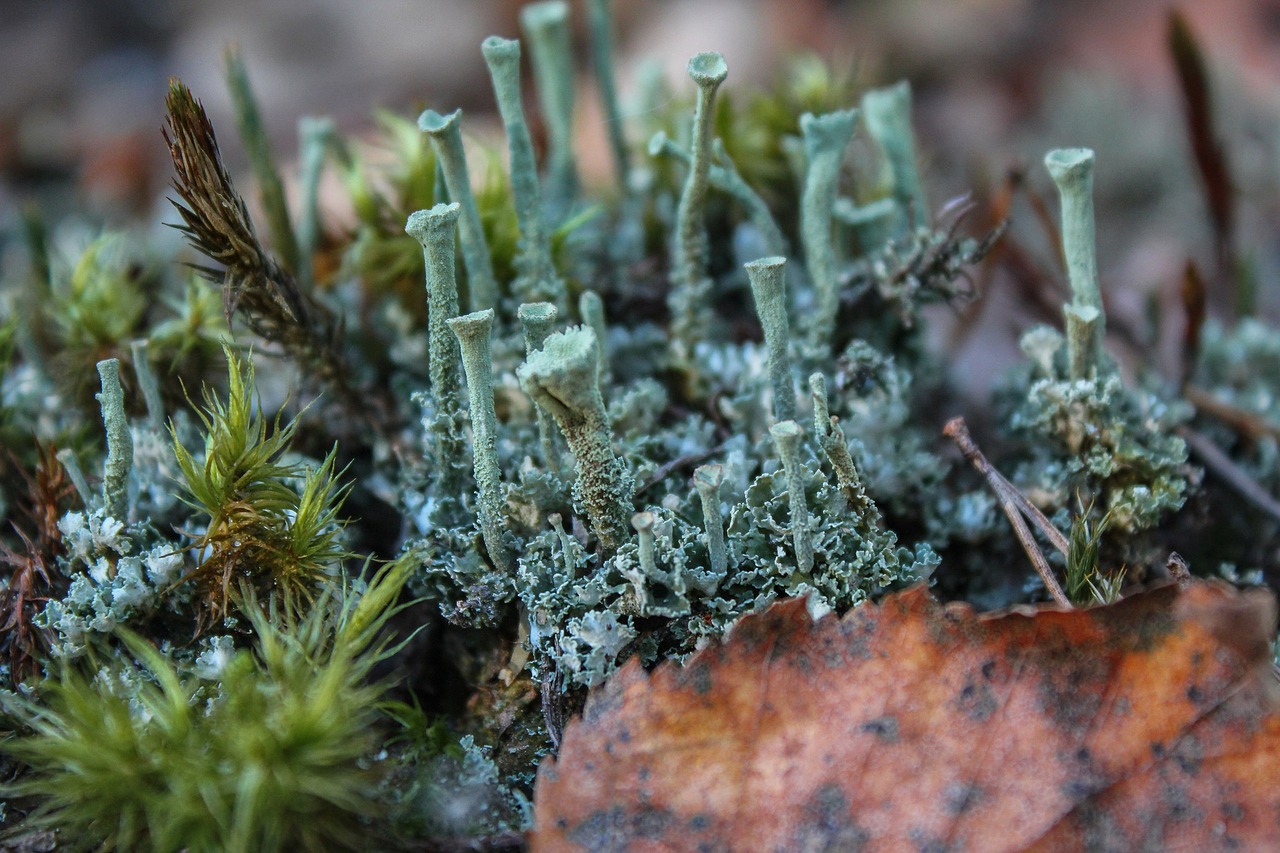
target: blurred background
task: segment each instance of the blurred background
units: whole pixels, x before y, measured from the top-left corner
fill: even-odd
[[[906,77],[915,87],[917,135],[932,205],[971,191],[989,214],[1014,213],[1013,246],[1036,241],[1035,212],[997,204],[1002,189],[1025,183],[1053,201],[1040,159],[1051,146],[1095,147],[1101,266],[1111,311],[1138,324],[1152,303],[1175,301],[1187,259],[1213,267],[1215,247],[1169,45],[1170,4],[1161,0],[697,0],[615,0],[619,76],[624,104],[635,96],[637,68],[656,61],[676,92],[690,88],[682,68],[700,50],[719,49],[729,62],[729,92],[764,85],[796,52],[811,52],[877,86]],[[0,215],[7,218],[34,198],[47,210],[76,208],[110,223],[169,216],[162,203],[171,168],[160,133],[168,77],[182,78],[207,105],[233,173],[245,168],[222,76],[224,49],[234,43],[241,49],[279,160],[295,158],[298,118],[308,115],[332,115],[342,132],[358,135],[372,127],[375,108],[413,115],[424,107],[466,110],[469,133],[500,137],[479,42],[489,33],[517,37],[519,0],[278,0],[274,1],[0,0]],[[1280,0],[1188,0],[1178,5],[1203,52],[1213,93],[1214,133],[1221,139],[1239,204],[1236,241],[1254,248],[1254,271],[1279,270],[1276,230],[1280,145]],[[581,72],[578,146],[584,174],[605,176],[610,162],[588,67],[583,4],[573,2]],[[1006,256],[997,279],[982,282],[989,290],[1009,292],[1015,308],[982,310],[950,333],[967,337],[992,326],[1022,326],[1041,309],[1021,290]],[[1015,335],[1005,335],[972,357],[1016,356]]]
[[[178,75],[203,99],[217,128],[231,119],[222,76],[222,52],[228,44],[239,44],[281,157],[293,148],[297,118],[310,114],[331,114],[348,133],[368,124],[376,106],[410,113],[426,105],[482,113],[494,109],[479,46],[486,34],[518,35],[519,0],[278,0],[268,3],[243,0],[149,2],[145,0],[0,0],[0,167],[6,194],[19,193],[30,181],[73,175],[99,204],[145,204],[164,181],[165,154],[159,134],[167,78]],[[1162,0],[954,0],[614,0],[623,98],[633,89],[635,68],[644,60],[657,60],[677,85],[689,55],[716,48],[729,60],[731,88],[758,85],[772,78],[782,57],[807,50],[839,63],[856,62],[870,84],[908,77],[916,88],[921,143],[926,152],[952,160],[981,156],[992,167],[1024,153],[1017,145],[1046,120],[1046,103],[1081,97],[1072,87],[1111,87],[1098,98],[1127,98],[1128,117],[1162,110],[1178,122],[1177,87],[1165,43],[1169,3]],[[1221,86],[1244,98],[1275,103],[1280,88],[1280,0],[1190,0],[1179,7],[1197,31]],[[1069,144],[1095,144],[1105,165],[1104,132],[1143,132],[1128,120],[1125,127],[1074,127]],[[587,87],[584,14],[573,9],[583,49],[583,87]]]

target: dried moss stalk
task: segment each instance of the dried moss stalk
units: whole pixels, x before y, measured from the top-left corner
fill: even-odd
[[[242,196],[236,190],[221,158],[216,137],[202,105],[181,82],[174,80],[166,99],[167,123],[164,133],[175,168],[174,188],[181,200],[173,203],[184,222],[178,227],[192,247],[219,266],[194,266],[205,277],[222,284],[226,315],[238,314],[254,334],[279,345],[311,375],[332,386],[352,411],[367,411],[369,400],[358,395],[349,383],[350,370],[341,351],[338,322],[327,308],[299,288],[294,278],[262,247]]]
[[[842,429],[835,417],[830,417],[824,375],[814,372],[808,379],[814,406],[814,429],[821,448],[835,472],[838,484],[845,498],[848,509],[862,518],[879,520],[879,511],[866,493],[862,478],[857,469]]]

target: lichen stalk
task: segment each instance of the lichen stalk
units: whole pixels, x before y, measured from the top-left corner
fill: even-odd
[[[1068,359],[1090,373],[1100,364],[1105,330],[1105,316],[1097,277],[1095,231],[1092,191],[1094,153],[1089,148],[1054,149],[1045,156],[1045,165],[1058,188],[1061,204],[1061,229],[1063,250],[1072,294],[1072,305],[1075,309],[1092,308],[1098,315],[1091,323],[1091,335],[1084,351]],[[1086,342],[1077,339],[1075,346],[1080,347]]]
[[[885,88],[870,90],[863,95],[861,105],[868,132],[884,153],[892,171],[893,179],[893,194],[899,208],[897,219],[901,226],[913,229],[928,228],[929,213],[917,166],[915,138],[911,122],[912,93],[910,83],[904,80]]]
[[[520,42],[493,36],[483,42],[482,51],[489,70],[509,149],[511,182],[520,234],[520,250],[517,264],[521,273],[513,284],[514,293],[523,300],[563,302],[564,286],[555,272],[544,215],[542,194],[531,136],[524,116],[520,90]]]
[[[651,512],[643,511],[634,514],[631,519],[631,524],[637,535],[637,558],[643,572],[650,577],[656,576],[657,572],[655,553],[655,538],[653,528],[657,517]]]
[[[614,73],[613,50],[613,21],[611,0],[587,0],[589,34],[593,68],[598,85],[619,188],[625,195],[629,190],[630,158]]]
[[[328,118],[304,117],[299,120],[299,149],[300,153],[299,182],[301,201],[301,213],[297,227],[297,238],[299,257],[298,278],[304,286],[314,282],[313,257],[320,240],[319,189],[326,153],[335,138],[334,122]]]
[[[766,255],[785,255],[788,248],[787,240],[764,199],[743,178],[725,149],[721,140],[713,139],[714,159],[708,169],[708,181],[711,186],[729,195],[745,209],[749,220],[760,234],[764,245]],[[688,166],[691,162],[690,154],[662,131],[658,131],[649,141],[648,154],[654,157],[662,156],[674,159]]]
[[[564,0],[548,0],[527,5],[520,12],[521,26],[530,43],[534,75],[540,107],[547,126],[548,146],[547,187],[549,204],[555,216],[561,215],[576,196],[578,189],[578,178],[573,146],[573,118],[575,89],[574,54],[568,22],[569,8]]]
[[[164,423],[164,409],[158,380],[150,364],[147,352],[148,348],[148,341],[144,339],[132,340],[130,344],[134,372],[143,395],[148,415],[148,425],[156,432],[162,431]]]
[[[814,429],[819,445],[836,475],[837,482],[844,496],[848,508],[859,517],[878,520],[879,512],[866,492],[862,477],[858,470],[851,454],[843,431],[835,417],[830,416],[824,376],[818,371],[809,376],[809,383],[814,409]]]
[[[575,501],[587,515],[591,528],[604,550],[613,551],[629,536],[629,520],[633,510],[635,487],[633,477],[623,461],[613,450],[611,425],[598,385],[598,346],[594,333],[589,327],[579,326],[549,336],[541,349],[531,354],[517,372],[520,383],[532,399],[555,419],[577,462],[577,478],[573,487]]]
[[[781,257],[769,257],[745,264],[758,315],[764,332],[767,355],[767,363],[772,390],[774,419],[779,422],[793,420],[796,416],[796,400],[789,353],[790,331],[785,298],[785,259]]]
[[[459,493],[465,480],[466,448],[461,426],[462,396],[459,371],[461,352],[458,337],[450,331],[447,321],[459,315],[459,304],[455,273],[455,234],[461,206],[455,202],[413,212],[406,221],[405,231],[423,246],[428,302],[428,348],[430,391],[434,412],[430,429],[435,438],[434,447],[442,492]]]
[[[610,373],[608,353],[606,348],[607,334],[607,328],[603,301],[599,294],[592,290],[584,290],[579,298],[579,313],[583,323],[591,327],[596,336],[599,353],[599,364],[598,379],[603,394],[607,386]]]
[[[461,110],[456,110],[445,117],[433,110],[426,110],[419,116],[418,125],[430,138],[443,172],[449,198],[460,205],[458,229],[467,277],[470,309],[477,311],[496,307],[498,300],[498,290],[478,208],[471,189],[466,157],[460,130]]]
[[[832,229],[832,211],[838,188],[840,168],[843,154],[851,139],[858,116],[856,108],[817,116],[807,113],[800,118],[807,164],[801,202],[801,232],[809,275],[815,291],[816,301],[809,337],[815,346],[829,348],[832,344],[839,305],[839,274]]]
[[[523,303],[518,310],[518,318],[522,327],[526,357],[541,349],[546,338],[550,335],[558,314],[556,307],[548,302]],[[552,428],[550,415],[541,407],[535,407],[540,447],[544,462],[554,473],[559,473],[559,457]]]
[[[693,474],[693,485],[698,494],[702,511],[710,565],[717,578],[723,578],[727,572],[727,552],[720,501],[720,490],[723,479],[723,467],[717,464],[709,464],[697,467]]]
[[[258,186],[273,245],[286,270],[296,275],[300,268],[299,246],[292,226],[282,182],[271,151],[269,141],[241,54],[237,48],[227,48],[224,55],[226,80],[238,130]]]
[[[793,543],[798,571],[805,576],[813,571],[814,554],[809,525],[809,512],[805,495],[803,469],[799,451],[803,433],[796,421],[788,420],[774,425],[769,429],[778,450],[785,472],[789,502]]]
[[[95,396],[99,402],[106,435],[107,455],[103,469],[102,499],[105,510],[111,517],[123,522],[128,520],[128,482],[133,460],[133,447],[124,406],[123,390],[119,379],[119,359],[112,358],[97,362],[102,391]]]
[[[505,571],[514,573],[516,563],[507,541],[504,507],[496,445],[497,426],[493,392],[490,338],[494,317],[493,308],[446,320],[447,325],[457,337],[468,387],[472,428],[473,469],[477,487],[481,533],[490,557],[496,566]]]
[[[94,494],[80,466],[74,451],[69,448],[63,448],[56,452],[55,457],[67,473],[68,477],[71,481],[82,504],[86,508],[91,508],[94,498]]]
[[[716,91],[727,75],[727,64],[718,52],[696,54],[688,63],[688,72],[698,88],[690,155],[691,163],[677,208],[675,254],[672,287],[669,298],[673,337],[690,352],[704,334],[707,296],[712,284],[707,277],[708,243],[705,222],[705,206],[712,151],[711,141]]]

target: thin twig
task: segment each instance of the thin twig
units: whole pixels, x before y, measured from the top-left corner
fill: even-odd
[[[1259,509],[1280,521],[1280,503],[1208,437],[1186,426],[1176,430],[1191,450],[1207,468]]]
[[[713,448],[684,455],[671,460],[655,469],[636,490],[636,494],[639,495],[660,482],[672,473],[680,468],[698,464],[724,451],[724,445],[720,444]]]
[[[1205,389],[1198,386],[1188,384],[1183,391],[1184,396],[1198,411],[1217,418],[1250,439],[1266,436],[1280,439],[1280,425],[1273,422],[1255,413],[1224,401]]]
[[[1071,609],[1072,605],[1036,542],[1023,517],[1030,519],[1057,550],[1066,555],[1069,549],[1067,538],[1051,524],[1047,518],[1023,496],[1019,490],[994,468],[974,442],[962,417],[957,417],[946,423],[943,433],[953,440],[961,452],[985,478],[995,494],[1018,539],[1053,599],[1065,608]]]

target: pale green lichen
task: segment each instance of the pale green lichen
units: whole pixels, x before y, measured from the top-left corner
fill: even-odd
[[[788,244],[786,238],[765,201],[753,187],[743,178],[725,149],[722,141],[718,138],[713,140],[714,160],[708,168],[708,181],[710,185],[732,197],[744,207],[750,220],[759,233],[765,255],[786,255]],[[648,153],[653,157],[661,156],[676,159],[688,167],[692,164],[691,154],[673,140],[663,131],[659,131],[649,140]]]
[[[319,203],[321,178],[327,153],[336,143],[336,129],[333,121],[328,118],[304,117],[299,120],[299,184],[301,199],[301,213],[297,226],[297,241],[299,257],[298,276],[304,287],[313,285],[314,281],[313,257],[320,244],[321,230]]]
[[[547,337],[541,350],[535,351],[517,371],[521,385],[536,403],[555,419],[576,461],[577,476],[574,482],[575,499],[581,504],[591,522],[592,530],[606,550],[615,549],[627,536],[627,525],[632,512],[634,487],[630,472],[612,449],[612,429],[599,388],[599,344],[593,331],[585,327],[576,327]]]
[[[583,323],[593,330],[599,347],[599,369],[598,376],[602,394],[609,384],[610,376],[607,347],[608,336],[603,301],[598,293],[593,290],[584,290],[579,298],[579,314]]]
[[[673,284],[668,300],[672,316],[672,331],[675,339],[691,350],[705,330],[705,304],[711,283],[707,276],[708,243],[705,220],[705,205],[712,154],[712,125],[716,91],[728,74],[727,64],[718,52],[699,53],[689,60],[687,69],[698,90],[691,139],[690,162],[676,214]]]
[[[577,161],[573,149],[573,123],[575,79],[568,4],[562,0],[545,0],[526,5],[520,10],[520,22],[530,44],[538,96],[548,133],[547,189],[552,208],[563,213],[578,191]]]
[[[764,333],[775,420],[780,422],[794,420],[796,416],[796,398],[789,353],[790,331],[785,292],[785,258],[771,257],[751,262],[745,265],[756,307]]]
[[[693,483],[700,500],[710,567],[714,577],[723,578],[727,570],[727,556],[720,499],[720,490],[722,483],[722,465],[703,465],[694,470]]]
[[[108,359],[98,363],[97,367],[101,382],[102,390],[97,396],[101,406],[101,413],[107,440],[107,455],[103,465],[102,506],[111,517],[122,520],[128,520],[128,484],[133,462],[133,446],[124,407],[123,390],[119,379],[119,359]]]
[[[803,433],[795,421],[784,421],[771,427],[770,431],[782,461],[786,477],[790,508],[790,527],[795,550],[796,567],[801,574],[811,574],[814,558],[812,541],[809,530],[810,518],[805,494],[799,450]]]
[[[491,36],[483,42],[482,49],[491,77],[500,114],[505,127],[510,157],[510,173],[520,231],[520,253],[517,259],[519,275],[511,287],[517,296],[526,301],[548,301],[559,304],[564,301],[564,286],[554,268],[544,216],[543,196],[538,174],[531,137],[524,117],[520,91],[520,42]]]
[[[840,295],[838,261],[833,236],[832,210],[839,184],[839,176],[843,155],[851,139],[858,116],[856,108],[820,115],[805,114],[800,120],[807,166],[801,203],[801,232],[807,267],[815,295],[815,308],[809,327],[809,338],[815,346],[831,346],[838,312]]]
[[[1072,377],[1087,378],[1099,368],[1103,353],[1105,321],[1097,274],[1093,204],[1093,152],[1088,149],[1056,149],[1045,155],[1045,165],[1058,188],[1061,200],[1062,244],[1073,300],[1067,309],[1068,359]]]
[[[861,100],[861,108],[869,134],[882,149],[890,165],[893,177],[893,196],[898,206],[899,230],[928,228],[929,211],[915,160],[916,154],[914,133],[911,124],[911,89],[909,81],[901,81],[892,86],[865,92]]]
[[[461,428],[462,405],[460,373],[461,353],[457,337],[450,332],[446,322],[459,315],[458,293],[455,278],[455,232],[460,206],[456,203],[438,204],[429,210],[412,213],[405,225],[406,232],[421,244],[423,249],[428,299],[428,349],[432,411],[430,429],[433,440],[434,461],[441,473],[441,492],[457,494],[465,485],[465,441]]]
[[[466,156],[461,137],[461,111],[457,110],[446,116],[428,109],[419,116],[418,126],[431,138],[448,192],[449,199],[461,205],[458,228],[467,278],[470,308],[475,311],[496,307],[498,300],[498,289],[479,211],[471,186]]]
[[[613,54],[613,35],[612,0],[588,0],[587,6],[593,66],[604,110],[606,126],[619,187],[625,192],[630,189],[630,158],[620,102],[615,81]]]
[[[518,319],[521,324],[526,356],[540,349],[553,328],[558,312],[554,305],[543,302],[522,304],[518,310]],[[552,429],[550,416],[545,409],[538,407],[536,413],[542,461],[553,472],[559,472],[559,454]]]
[[[486,547],[495,565],[504,571],[514,572],[515,565],[505,525],[504,504],[497,453],[497,424],[494,405],[490,340],[494,316],[493,308],[445,321],[460,343],[462,360],[468,388],[472,431],[472,453],[474,474],[478,492],[479,520]]]

